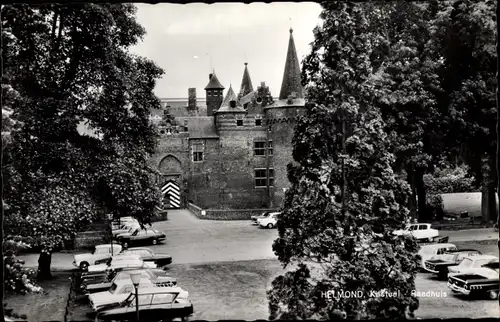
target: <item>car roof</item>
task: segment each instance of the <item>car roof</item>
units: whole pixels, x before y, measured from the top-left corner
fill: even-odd
[[[137,258],[126,258],[128,259],[124,259],[119,261],[120,265],[122,264],[137,263],[144,263],[141,259]]]
[[[115,282],[114,283],[118,285],[128,284],[132,284],[132,280],[130,279],[121,279],[119,280],[115,280]],[[139,287],[142,283],[144,285],[148,284],[152,284],[151,280],[148,278],[142,278],[141,277]]]
[[[473,256],[467,256],[467,258],[470,258],[475,260],[486,259],[498,259],[498,257],[491,255],[475,255]]]
[[[457,250],[450,250],[446,252],[449,253],[454,253],[469,252],[479,252],[478,250],[474,249],[459,249]]]
[[[114,243],[115,244],[104,244],[96,245],[95,248],[107,248],[112,246],[110,245],[113,245],[113,248],[121,247],[121,245]]]
[[[140,256],[136,254],[125,254],[121,253],[111,257],[113,261],[115,259],[122,261],[122,260],[135,259],[140,259]]]
[[[151,249],[146,247],[131,247],[133,248],[129,248],[123,251],[139,250],[146,250],[151,251]]]

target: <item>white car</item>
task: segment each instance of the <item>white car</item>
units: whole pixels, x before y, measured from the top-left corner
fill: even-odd
[[[90,294],[88,295],[90,303],[94,311],[100,307],[111,303],[120,302],[126,299],[129,295],[135,291],[134,286],[131,279],[129,278],[115,281],[107,291]],[[139,285],[139,288],[150,288],[155,286],[150,279],[145,278],[141,278]]]
[[[263,213],[259,215],[255,215],[251,216],[251,220],[252,224],[253,224],[257,225],[258,223],[258,219],[269,217],[269,214],[270,216],[271,212],[266,212],[264,213]]]
[[[260,218],[257,219],[257,222],[260,227],[272,228],[276,227],[277,223],[277,218],[280,213],[278,212],[272,212],[274,213],[270,213],[269,216]]]
[[[115,239],[118,235],[126,233],[131,233],[138,229],[141,229],[141,227],[139,223],[128,223],[123,225],[122,225],[120,229],[114,230],[112,230],[112,234]]]
[[[74,255],[73,265],[82,269],[83,270],[87,268],[88,266],[92,265],[97,261],[107,258],[109,258],[111,254],[119,254],[122,250],[122,246],[118,244],[101,244],[103,245],[98,245],[94,247],[92,251],[89,253],[80,254]]]
[[[426,261],[437,255],[440,255],[445,253],[449,251],[455,251],[459,249],[454,244],[448,243],[444,243],[442,244],[435,244],[425,245],[421,246],[419,252],[418,250],[418,255],[422,256],[421,257],[421,268],[426,269],[425,262]]]
[[[88,266],[89,270],[85,276],[89,276],[102,273],[106,273],[117,269],[134,268],[138,269],[143,268],[157,268],[157,264],[150,262],[145,262],[139,259],[121,259],[110,265],[102,264],[98,265]]]
[[[106,263],[104,263],[93,265],[88,266],[87,270],[89,273],[106,270],[108,267],[112,266],[116,266],[120,261],[133,260],[140,260],[140,259],[139,255],[133,254],[124,255],[122,254],[117,254],[114,256],[110,257]]]
[[[420,241],[427,241],[431,242],[435,238],[439,236],[438,230],[431,228],[431,224],[427,223],[419,223],[415,224],[409,224],[402,230],[397,230],[392,233],[395,235],[402,236],[400,235],[408,236],[412,236],[416,239]]]
[[[480,268],[484,265],[493,262],[498,262],[499,258],[495,256],[491,255],[476,255],[474,256],[469,256],[465,257],[459,265],[452,266],[448,267],[448,276],[453,276],[453,275],[466,273]]]

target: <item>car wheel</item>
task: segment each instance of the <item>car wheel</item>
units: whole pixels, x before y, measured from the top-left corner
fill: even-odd
[[[430,243],[433,241],[433,238],[427,238],[427,242]]]
[[[267,226],[267,228],[271,228],[269,229],[273,228],[273,224],[271,223],[270,222]]]
[[[499,291],[495,290],[491,290],[486,293],[486,294],[488,298],[489,299],[494,300],[498,299],[499,293]]]
[[[122,245],[123,248],[128,248],[129,244],[128,246],[128,242],[123,242]]]
[[[80,265],[80,269],[82,270],[86,270],[88,268],[89,264],[88,262],[81,262]]]
[[[153,239],[152,242],[153,245],[155,245],[159,242],[158,241],[157,239]]]

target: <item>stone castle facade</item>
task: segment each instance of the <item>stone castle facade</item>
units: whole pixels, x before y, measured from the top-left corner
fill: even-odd
[[[304,89],[301,84],[300,66],[291,29],[281,90],[278,99],[273,99],[268,87],[263,83],[254,90],[247,65],[245,64],[241,87],[237,95],[231,85],[223,97],[224,88],[214,72],[210,74],[206,90],[206,107],[198,106],[195,89],[189,89],[188,106],[174,107],[168,106],[152,113],[152,121],[156,123],[161,135],[160,143],[156,153],[151,160],[152,166],[158,170],[157,183],[162,188],[164,208],[184,208],[190,202],[204,209],[239,209],[276,208],[280,206],[289,183],[287,177],[287,165],[292,159],[292,140],[295,117],[305,111]]]

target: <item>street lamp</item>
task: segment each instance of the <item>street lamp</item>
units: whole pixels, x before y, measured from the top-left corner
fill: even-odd
[[[112,256],[114,256],[113,241],[112,224],[113,214],[109,214],[107,215],[109,222],[111,238],[110,241],[111,239],[111,252]]]
[[[134,273],[130,274],[130,276],[131,279],[135,289],[136,315],[136,321],[139,321],[139,311],[138,302],[139,304],[138,297],[138,288],[140,281],[141,277],[141,273]]]

